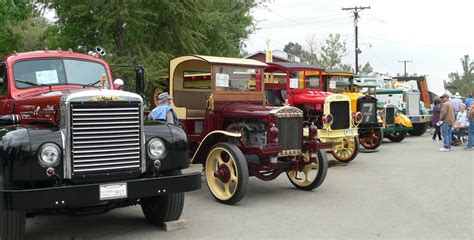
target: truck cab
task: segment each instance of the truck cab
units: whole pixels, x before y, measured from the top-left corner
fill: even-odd
[[[144,117],[144,102],[139,94],[114,89],[114,84],[109,64],[100,58],[98,54],[87,55],[68,51],[51,51],[46,49],[42,51],[19,53],[14,53],[4,58],[0,65],[0,130],[1,141],[0,150],[0,239],[21,239],[24,235],[25,217],[41,214],[63,213],[70,214],[105,212],[114,208],[140,204],[148,221],[159,226],[162,222],[179,219],[183,208],[184,192],[201,188],[199,173],[182,174],[180,170],[188,168],[188,146],[185,133],[177,126],[171,124],[147,122]],[[143,73],[137,72],[137,76],[143,77]]]

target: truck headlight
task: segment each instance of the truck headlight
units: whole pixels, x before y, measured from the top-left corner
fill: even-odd
[[[147,148],[148,155],[151,159],[155,160],[158,159],[162,159],[166,156],[166,152],[167,153],[165,144],[162,139],[156,138],[152,138],[148,143]]]
[[[38,159],[40,164],[44,167],[54,167],[58,165],[60,161],[61,155],[61,151],[59,146],[53,143],[44,143],[40,148],[38,152]]]

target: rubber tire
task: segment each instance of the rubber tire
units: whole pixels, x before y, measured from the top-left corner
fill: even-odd
[[[173,193],[165,195],[150,197],[141,199],[141,207],[144,214],[148,222],[156,226],[162,226],[163,222],[178,220],[182,213],[184,205],[184,192],[178,193]],[[165,173],[164,176],[176,176],[181,175],[181,170],[172,170]]]
[[[386,137],[392,142],[400,142],[407,136],[407,132],[406,131],[402,131],[400,132],[396,132],[400,134],[397,135],[391,134],[386,135],[385,137]]]
[[[218,202],[229,205],[233,205],[240,201],[244,197],[246,192],[249,179],[249,174],[247,162],[245,157],[241,151],[235,144],[222,142],[216,144],[210,149],[209,153],[215,148],[220,147],[225,149],[231,154],[234,159],[235,164],[237,169],[237,175],[238,183],[234,195],[230,198],[226,200],[222,200],[216,197],[212,192],[209,186],[207,179],[206,180],[209,190],[213,196]],[[206,164],[207,166],[207,159]]]
[[[413,123],[413,129],[408,131],[408,133],[412,136],[419,136],[423,135],[426,131],[429,123]]]
[[[2,210],[0,210],[0,240],[19,240],[24,239],[25,231],[26,219],[26,215],[24,211]]]
[[[320,149],[317,153],[317,157],[319,164],[318,174],[314,182],[307,186],[300,186],[294,183],[290,177],[289,178],[288,173],[287,171],[287,176],[290,181],[297,189],[309,191],[313,190],[319,187],[324,181],[326,177],[328,169],[328,164],[327,155],[326,151]]]
[[[355,147],[353,155],[349,158],[347,159],[341,159],[333,152],[331,152],[333,156],[337,161],[345,163],[349,162],[355,159],[359,152],[359,141],[358,137],[354,137]]]
[[[369,149],[372,150],[376,149],[382,144],[384,135],[383,134],[383,130],[381,129],[374,129],[379,136],[379,139],[377,143],[374,144],[376,145],[371,146],[367,145],[366,147],[364,144],[362,138],[359,138],[359,142],[365,149]]]

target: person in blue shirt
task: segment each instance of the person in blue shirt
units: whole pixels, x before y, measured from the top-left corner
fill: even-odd
[[[465,102],[466,106],[469,106],[467,107],[471,106],[471,102],[474,100],[472,94],[471,94],[467,97],[469,98],[466,98]]]
[[[162,92],[158,97],[158,103],[159,105],[152,110],[148,116],[149,121],[150,120],[157,121],[164,121],[166,122],[175,124],[179,124],[179,121],[176,113],[172,107],[170,105],[173,98],[167,93],[169,92]]]

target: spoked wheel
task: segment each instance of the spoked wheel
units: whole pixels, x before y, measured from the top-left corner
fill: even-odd
[[[397,131],[391,134],[389,134],[386,136],[390,141],[395,142],[400,142],[406,137],[407,133],[406,131]]]
[[[379,147],[382,144],[383,140],[383,133],[381,129],[372,129],[369,133],[365,134],[363,135],[365,136],[360,136],[359,143],[366,149],[375,149]]]
[[[344,149],[341,149],[332,151],[332,155],[333,155],[335,159],[341,162],[349,162],[355,159],[356,156],[358,155],[359,143],[358,137],[355,137],[351,138],[344,138],[343,141]]]
[[[249,176],[247,163],[243,154],[237,146],[229,143],[218,143],[212,147],[207,158],[205,170],[207,182],[207,184],[211,192],[216,199],[218,201],[225,204],[232,205],[240,201],[244,197],[246,190]]]
[[[159,105],[158,102],[158,97],[162,92],[163,94],[163,90],[159,87],[155,87],[152,91],[151,98],[150,100],[152,109]]]
[[[173,193],[160,196],[150,197],[145,198],[141,199],[141,204],[142,210],[148,222],[152,224],[157,226],[161,226],[163,222],[171,221],[179,219],[182,213],[184,204],[184,192],[178,193]],[[164,176],[176,176],[181,175],[181,170],[173,170],[165,173]]]
[[[0,210],[0,240],[17,240],[24,239],[25,228],[26,222],[26,216],[24,211],[2,210]]]
[[[297,188],[303,190],[312,190],[320,186],[324,182],[327,172],[328,168],[328,164],[325,150],[318,150],[316,153],[316,161],[308,163],[303,167],[301,171],[291,170],[292,171],[287,171],[287,175],[291,183]]]

